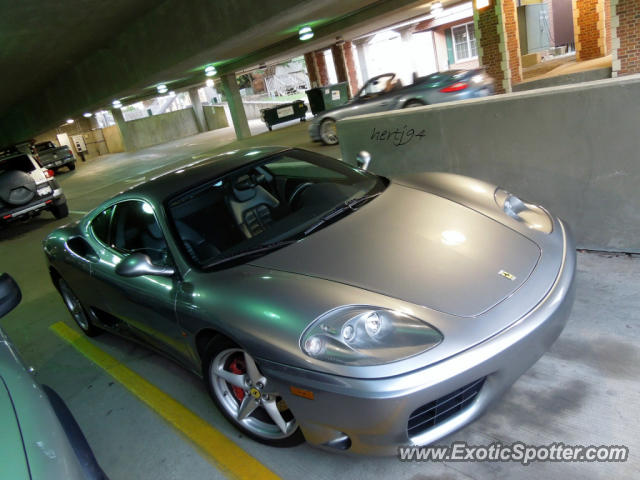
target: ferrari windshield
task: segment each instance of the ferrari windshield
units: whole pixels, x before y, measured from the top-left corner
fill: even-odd
[[[309,152],[290,150],[248,165],[225,175],[205,182],[168,202],[168,213],[184,252],[199,268],[208,268],[233,260],[245,260],[253,255],[263,255],[276,248],[280,248],[335,221],[352,212],[384,190],[386,184],[383,179],[334,159]]]

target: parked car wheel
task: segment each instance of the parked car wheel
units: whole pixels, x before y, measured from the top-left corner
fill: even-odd
[[[61,277],[58,281],[58,289],[66,306],[76,323],[85,334],[90,337],[98,335],[101,331],[92,323],[78,298],[75,295],[67,283]]]
[[[67,166],[69,170],[70,171],[74,171],[76,169],[76,165],[75,162],[70,162],[72,163],[67,164]]]
[[[215,404],[229,422],[242,432],[255,440],[268,445],[280,447],[294,446],[303,442],[304,438],[295,418],[280,395],[271,389],[267,379],[261,374],[252,356],[229,340],[223,337],[216,337],[207,346],[203,360],[205,381],[209,392]]]
[[[69,213],[69,211],[67,203],[66,202],[59,205],[55,205],[51,207],[51,210],[50,210],[56,219],[59,219],[67,217]]]
[[[326,118],[320,125],[320,134],[322,142],[327,145],[333,145],[338,144],[339,140],[337,134],[336,121],[330,118]]]
[[[411,108],[424,106],[425,104],[419,100],[417,100],[413,99],[415,100],[410,100],[405,103],[403,107],[404,108]]]

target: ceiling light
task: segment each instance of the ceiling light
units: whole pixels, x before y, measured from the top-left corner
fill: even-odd
[[[157,86],[157,89],[158,93],[162,94],[167,92],[168,91],[168,87],[164,84],[161,84]]]
[[[86,112],[82,115],[86,118],[88,118],[92,117],[92,113],[88,112]]]
[[[299,29],[299,38],[301,41],[305,41],[310,39],[313,38],[314,34],[311,27],[307,26],[306,26]]]
[[[217,71],[215,67],[216,66],[210,65],[206,67],[204,71],[205,71],[205,75],[210,77],[216,75]]]
[[[206,86],[209,87],[214,87],[214,83],[213,79],[207,79],[206,82]]]
[[[114,100],[112,103],[113,107],[116,108],[120,108],[122,107],[122,103],[118,100]]]
[[[67,124],[71,124],[75,122],[74,121],[73,119],[67,119],[66,122]]]

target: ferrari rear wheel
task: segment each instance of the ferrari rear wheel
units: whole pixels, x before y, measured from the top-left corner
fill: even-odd
[[[283,399],[262,374],[251,355],[230,341],[221,336],[212,340],[207,347],[203,360],[205,379],[209,392],[216,405],[229,422],[246,435],[261,443],[279,447],[295,446],[303,442],[304,438],[295,418]]]
[[[326,118],[328,119],[324,119],[320,125],[320,135],[322,142],[328,145],[335,145],[339,142],[337,134],[336,121],[330,118]]]
[[[61,278],[58,281],[59,291],[68,310],[76,323],[83,332],[88,336],[92,337],[98,335],[101,331],[96,327],[94,326],[85,311],[79,299],[75,295],[67,283]]]

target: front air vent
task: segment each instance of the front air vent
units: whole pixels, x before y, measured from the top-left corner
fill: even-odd
[[[451,393],[433,401],[417,409],[410,415],[408,423],[408,433],[410,438],[418,435],[444,422],[448,419],[470,406],[482,388],[485,379],[484,377],[458,389]]]

